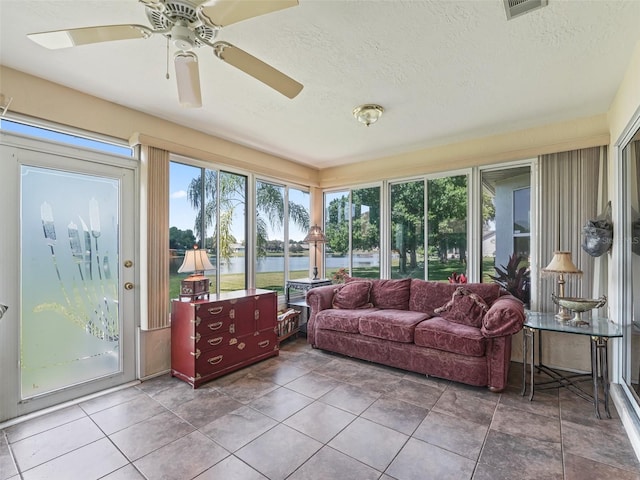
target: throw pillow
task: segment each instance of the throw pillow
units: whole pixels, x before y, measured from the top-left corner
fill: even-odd
[[[375,307],[382,309],[386,309],[409,310],[409,304],[410,290],[411,282],[411,278],[403,279],[382,279],[374,281],[371,292],[371,300]]]
[[[434,310],[434,312],[447,320],[456,323],[479,328],[482,326],[482,318],[489,308],[486,302],[477,294],[473,293],[468,289],[464,287],[457,287],[450,300],[444,305]]]
[[[334,289],[334,294],[332,303],[332,307],[336,309],[355,309],[370,308],[373,306],[370,302],[370,293],[372,285],[371,281],[351,281],[340,286]]]

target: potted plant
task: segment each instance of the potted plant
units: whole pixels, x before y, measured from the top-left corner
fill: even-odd
[[[341,284],[345,282],[345,280],[349,273],[347,269],[344,267],[340,267],[339,269],[332,274],[332,282],[335,284]]]
[[[530,302],[530,269],[526,264],[520,267],[520,264],[526,260],[524,256],[513,253],[510,257],[506,266],[495,267],[496,275],[489,275],[489,277],[515,297],[519,299],[528,307]]]

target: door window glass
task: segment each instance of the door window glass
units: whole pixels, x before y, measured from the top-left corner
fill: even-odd
[[[121,370],[118,267],[119,263],[120,180],[23,165],[21,173],[21,237],[22,241],[21,312],[21,397],[28,398],[116,373]]]

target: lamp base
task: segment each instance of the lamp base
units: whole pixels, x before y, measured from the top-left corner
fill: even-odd
[[[560,306],[558,312],[555,316],[555,318],[559,321],[564,321],[568,320],[572,318],[572,315],[570,311],[569,311],[564,307]]]
[[[183,299],[188,299],[194,301],[198,299],[209,298],[209,279],[205,276],[195,274],[197,275],[192,275],[186,278],[181,281],[180,298]]]
[[[318,268],[319,267],[315,266],[313,268],[313,280],[318,280]]]

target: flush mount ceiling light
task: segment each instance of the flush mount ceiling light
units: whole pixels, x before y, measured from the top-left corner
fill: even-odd
[[[353,110],[353,114],[356,119],[360,122],[368,126],[378,121],[382,114],[384,110],[382,106],[374,104],[366,104],[357,107]]]

